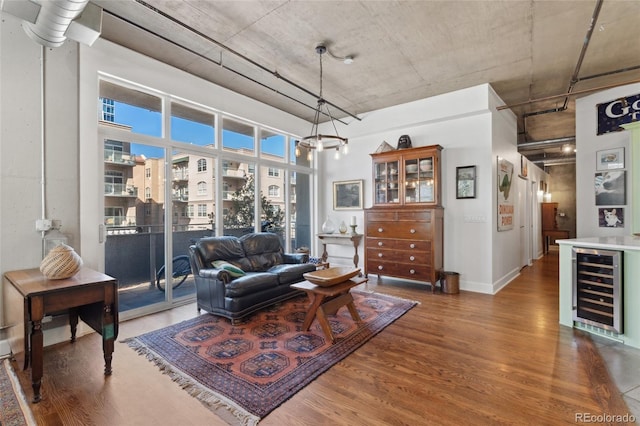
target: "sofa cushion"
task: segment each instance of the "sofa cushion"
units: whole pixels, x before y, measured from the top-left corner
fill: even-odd
[[[246,271],[256,271],[263,272],[274,266],[283,262],[283,250],[281,241],[279,236],[271,233],[251,233],[243,236],[239,238],[245,254],[246,258],[238,263]]]
[[[316,270],[316,265],[307,263],[303,264],[283,264],[275,265],[267,271],[272,273],[277,274],[280,285],[286,285],[297,282],[301,281],[303,273],[311,272]]]
[[[212,262],[216,260],[222,260],[233,261],[237,259],[245,257],[245,254],[242,245],[237,237],[229,236],[223,236],[221,237],[211,237],[201,238],[196,245],[202,259],[206,266],[212,266]]]
[[[238,297],[253,293],[259,292],[265,289],[276,287],[278,284],[278,278],[276,274],[261,272],[250,272],[243,276],[232,280],[232,281],[225,286],[225,297]]]
[[[240,277],[245,275],[245,272],[240,268],[226,261],[222,260],[217,260],[212,262],[214,268],[222,269],[228,271],[231,276],[235,278]]]

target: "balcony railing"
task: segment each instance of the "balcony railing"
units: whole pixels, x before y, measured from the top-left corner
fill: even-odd
[[[222,195],[222,199],[225,200],[230,201],[228,200],[233,200],[233,196],[236,191],[223,191]]]
[[[104,222],[107,227],[131,227],[136,226],[136,216],[104,216]]]
[[[105,148],[104,151],[104,161],[111,163],[127,165],[131,165],[131,166],[135,165],[135,156],[133,156],[128,152],[119,151]]]
[[[188,202],[189,200],[189,194],[187,193],[173,193],[172,196],[172,200],[175,201],[184,202]]]
[[[226,177],[230,177],[245,178],[247,173],[243,170],[227,169],[223,169],[223,176]]]
[[[124,184],[108,183],[104,183],[104,196],[129,197],[138,197],[138,189],[133,186]]]
[[[187,169],[175,169],[173,172],[173,179],[174,181],[183,180],[189,180],[189,174]]]

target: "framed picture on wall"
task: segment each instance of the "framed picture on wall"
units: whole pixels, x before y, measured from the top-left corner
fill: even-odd
[[[597,151],[596,156],[597,165],[597,170],[605,170],[624,169],[624,147],[614,149]]]
[[[607,206],[609,205],[618,206],[626,204],[626,187],[625,185],[626,175],[625,171],[609,171],[605,172],[595,173],[594,185],[595,193],[596,205],[601,206]]]
[[[362,209],[363,201],[363,180],[352,180],[350,181],[337,181],[333,183],[333,204],[334,210],[351,210]]]
[[[476,166],[464,166],[462,167],[456,167],[456,199],[475,198],[476,196]]]
[[[624,228],[624,208],[599,208],[599,227],[608,228]]]

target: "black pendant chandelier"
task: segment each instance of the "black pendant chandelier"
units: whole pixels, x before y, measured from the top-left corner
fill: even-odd
[[[307,158],[310,162],[312,158],[312,150],[316,150],[320,152],[331,149],[335,149],[335,158],[339,159],[341,150],[345,156],[348,152],[348,139],[343,137],[339,136],[333,117],[326,102],[323,97],[322,79],[323,78],[322,55],[327,52],[327,47],[320,43],[315,49],[319,56],[320,66],[320,86],[319,97],[317,101],[317,105],[310,135],[305,137],[300,140],[295,142],[295,154],[298,158],[301,154],[301,148],[307,149]],[[335,131],[335,135],[319,134],[318,127],[321,113],[329,117]]]

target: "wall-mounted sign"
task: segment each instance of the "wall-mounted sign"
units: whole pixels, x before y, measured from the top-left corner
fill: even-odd
[[[514,167],[512,163],[505,159],[498,157],[497,164],[497,177],[498,181],[497,190],[498,205],[497,212],[498,231],[504,231],[513,229],[514,221],[514,206],[512,189],[512,182]]]
[[[597,135],[599,135],[615,131],[620,131],[624,129],[620,125],[640,120],[640,94],[618,99],[597,105],[598,120]]]

